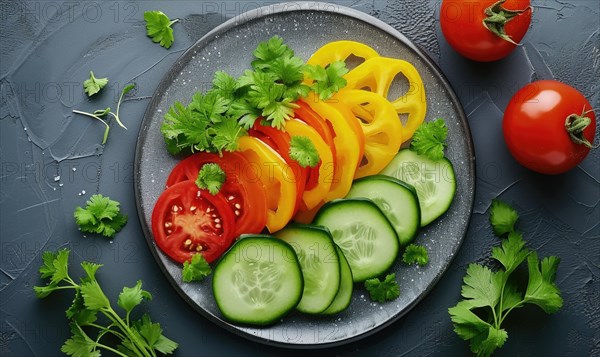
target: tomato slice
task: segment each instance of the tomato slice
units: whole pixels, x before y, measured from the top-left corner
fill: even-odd
[[[214,196],[204,190],[200,190],[192,179],[172,185],[160,195],[152,213],[152,228],[154,239],[161,250],[171,258],[180,263],[187,261],[196,253],[201,253],[208,262],[214,261],[232,244],[234,236],[234,214],[221,192]]]
[[[220,191],[227,201],[235,216],[235,228],[234,237],[241,234],[260,233],[266,225],[267,200],[265,192],[261,183],[248,177],[248,171],[250,164],[239,152],[223,152],[222,157],[217,154],[202,152],[193,155],[181,161],[172,171],[167,180],[166,185],[168,187],[183,181],[196,179],[199,171],[204,164],[211,163],[216,163],[226,172],[226,180]]]

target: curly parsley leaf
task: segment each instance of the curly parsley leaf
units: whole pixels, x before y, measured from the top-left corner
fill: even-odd
[[[304,168],[309,167],[313,168],[319,164],[320,160],[319,154],[313,142],[307,137],[305,136],[292,136],[290,142],[289,156],[294,160],[299,163],[300,166]]]
[[[304,70],[313,81],[312,89],[315,93],[319,94],[319,98],[322,100],[327,100],[337,92],[346,86],[347,82],[343,77],[348,71],[344,61],[334,61],[326,68],[316,65],[317,66],[307,65]]]
[[[410,145],[410,149],[420,155],[423,155],[434,161],[442,159],[444,156],[444,148],[447,146],[445,142],[448,134],[448,129],[443,119],[437,119],[433,121],[421,124],[414,134]]]
[[[208,190],[210,194],[215,195],[219,192],[222,186],[226,179],[225,173],[221,167],[216,163],[208,163],[203,165],[198,174],[197,178],[195,182],[197,186],[201,189]]]
[[[417,264],[424,267],[428,262],[428,254],[426,248],[422,246],[414,244],[409,244],[406,248],[402,258],[403,262],[407,264]]]
[[[127,222],[127,216],[120,213],[119,202],[112,200],[108,197],[105,197],[100,194],[95,194],[86,203],[86,208],[77,207],[74,213],[74,217],[79,228],[82,232],[97,233],[109,238],[113,238],[118,231],[120,231]]]
[[[197,253],[192,256],[191,261],[186,261],[183,265],[182,276],[182,280],[187,283],[195,281],[200,281],[211,274],[212,270],[210,266],[205,259],[202,254]]]
[[[90,97],[95,94],[97,93],[108,84],[108,78],[96,78],[93,73],[94,72],[90,71],[90,78],[84,81],[83,84],[84,90],[87,94],[89,98]]]
[[[502,347],[508,338],[508,333],[500,327],[507,315],[512,311],[528,303],[536,305],[548,313],[554,313],[562,307],[563,301],[555,281],[559,258],[553,256],[545,258],[539,262],[537,253],[526,248],[521,233],[514,231],[514,225],[519,215],[508,205],[499,201],[495,201],[490,212],[490,219],[494,228],[501,227],[496,234],[501,235],[508,233],[508,237],[502,241],[501,246],[492,248],[492,257],[504,267],[495,272],[486,267],[476,264],[469,265],[461,292],[464,299],[448,310],[454,325],[454,330],[460,338],[470,341],[471,350],[474,354],[489,356],[498,348]],[[512,277],[512,273],[527,259],[529,280],[524,294]]]
[[[499,237],[503,235],[514,231],[514,226],[519,217],[518,213],[510,206],[506,203],[498,199],[494,199],[491,206],[489,219],[493,229],[494,233]]]
[[[180,20],[176,19],[171,21],[166,14],[160,11],[146,11],[144,14],[144,19],[146,23],[147,36],[151,38],[153,42],[157,43],[166,48],[170,48],[174,40],[172,25]]]
[[[396,281],[395,273],[387,275],[383,281],[381,281],[377,278],[370,279],[365,281],[365,286],[369,293],[372,300],[381,303],[393,300],[399,297],[400,291],[399,287]]]

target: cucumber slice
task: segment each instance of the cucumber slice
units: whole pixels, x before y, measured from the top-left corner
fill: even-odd
[[[350,266],[354,282],[361,282],[381,275],[389,269],[394,262],[398,254],[399,244],[395,231],[387,219],[379,209],[372,201],[365,199],[343,199],[329,202],[320,209],[315,219],[314,224],[327,227],[330,231],[335,242],[342,250]]]
[[[353,185],[346,198],[356,198],[363,197],[371,200],[377,205],[393,226],[396,232],[400,245],[406,245],[412,241],[416,236],[421,222],[421,216],[419,202],[416,191],[412,186],[394,178],[382,175],[376,175],[358,179]]]
[[[298,311],[309,314],[315,314],[323,312],[333,301],[340,287],[340,263],[335,245],[328,230],[320,227],[296,224],[288,226],[275,235],[292,246],[299,260],[304,280],[304,288],[302,298],[296,307]]]
[[[226,319],[238,323],[256,325],[268,325],[276,322],[296,306],[302,297],[303,285],[303,278],[299,263],[293,248],[282,240],[266,235],[251,235],[242,237],[228,250],[217,264],[214,270],[212,283],[213,293],[218,307]]]
[[[420,205],[421,211],[421,227],[428,225],[448,210],[451,204],[456,190],[456,181],[452,163],[446,158],[436,161],[431,160],[408,149],[402,149],[382,172],[382,174],[394,177],[413,186],[416,190]]]
[[[335,314],[341,312],[346,309],[349,305],[351,301],[353,289],[353,282],[352,273],[349,265],[341,249],[336,245],[336,249],[340,262],[341,276],[341,280],[339,289],[332,303],[326,310],[321,313],[324,315],[330,315]]]

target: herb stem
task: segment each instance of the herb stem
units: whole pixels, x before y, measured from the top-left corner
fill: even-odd
[[[100,310],[108,318],[121,330],[132,343],[132,347],[134,347],[133,351],[139,356],[145,356],[149,357],[150,356],[145,349],[141,348],[138,344],[139,342],[136,337],[128,326],[116,313],[112,308],[108,307],[109,308],[104,308]]]
[[[96,346],[107,350],[112,352],[116,354],[117,355],[124,357],[130,357],[125,354],[117,350],[103,344],[97,343],[95,343]]]
[[[87,116],[95,119],[98,120],[104,124],[106,128],[103,137],[102,146],[106,143],[108,136],[110,127],[109,126],[104,120],[97,116],[93,114],[77,110],[73,110],[72,112],[78,114]]]

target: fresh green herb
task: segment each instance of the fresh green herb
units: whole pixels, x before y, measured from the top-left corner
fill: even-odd
[[[69,274],[69,258],[70,252],[67,248],[55,252],[45,251],[42,256],[43,263],[39,270],[42,279],[50,278],[48,284],[43,286],[35,286],[34,291],[39,298],[44,298],[58,290],[74,290],[74,299],[72,304],[66,311],[66,315],[69,320],[72,335],[62,346],[61,351],[67,355],[76,357],[101,356],[101,349],[122,357],[132,356],[155,357],[158,353],[165,354],[171,354],[178,348],[178,344],[164,336],[159,323],[153,323],[147,314],[143,315],[141,319],[132,321],[131,311],[145,300],[151,300],[153,296],[149,292],[142,289],[142,282],[138,281],[134,287],[124,287],[118,296],[117,305],[124,310],[125,316],[120,315],[115,311],[96,278],[96,272],[102,265],[84,261],[80,264],[85,273],[78,284]],[[110,341],[115,339],[120,342],[116,347],[107,345],[102,339]],[[93,330],[97,330],[95,337],[91,337]]]
[[[172,25],[180,20],[176,19],[171,21],[162,11],[146,11],[144,14],[144,19],[146,23],[147,36],[151,37],[152,41],[159,44],[167,49],[170,48],[174,40]]]
[[[448,129],[443,119],[437,119],[433,121],[421,124],[414,134],[411,143],[410,149],[416,152],[417,154],[425,156],[432,160],[441,160],[444,156],[444,149],[446,145],[445,141],[448,133]]]
[[[253,54],[256,59],[251,64],[254,69],[264,69],[269,67],[272,63],[281,58],[289,58],[294,56],[294,51],[286,45],[284,43],[283,39],[279,36],[273,36],[272,38],[259,44]]]
[[[500,263],[502,268],[495,272],[484,266],[477,264],[469,264],[461,293],[464,299],[448,310],[457,335],[464,340],[470,340],[470,346],[473,353],[483,356],[489,356],[498,348],[502,347],[508,338],[508,333],[500,326],[510,312],[527,304],[535,304],[548,313],[555,313],[562,307],[563,301],[560,295],[560,291],[555,284],[556,272],[560,259],[554,256],[544,258],[540,263],[537,253],[526,248],[521,234],[512,228],[518,216],[511,207],[498,201],[491,208],[490,217],[493,225],[499,224],[503,227],[496,232],[498,236],[508,233],[508,237],[502,241],[501,246],[492,248],[491,257]],[[527,259],[529,278],[525,294],[520,291],[512,274],[525,260]]]
[[[187,107],[177,101],[169,110],[161,127],[161,131],[165,139],[169,152],[176,154],[185,149],[189,149],[193,152],[198,151],[216,152],[220,153],[224,150],[233,151],[237,149],[237,141],[240,136],[246,135],[246,131],[238,125],[236,120],[227,114],[231,102],[216,91],[212,91],[205,94],[197,93],[193,96],[192,101]]]
[[[115,119],[117,121],[118,125],[127,130],[127,129],[123,124],[120,119],[119,114],[120,110],[120,106],[125,95],[133,89],[135,88],[135,84],[131,83],[124,87],[121,93],[118,101],[117,104],[116,114],[111,112],[109,112]]]
[[[93,113],[83,112],[85,111],[74,110],[72,111],[73,113],[82,115],[90,117],[95,119],[99,121],[105,126],[105,130],[103,135],[103,139],[101,143],[103,146],[106,142],[108,137],[110,127],[106,121],[101,118],[101,116],[103,116],[110,112],[110,108],[105,109],[107,110],[97,110]]]
[[[305,70],[308,75],[313,81],[312,90],[319,95],[320,100],[327,100],[338,91],[346,86],[347,82],[343,77],[348,71],[344,61],[334,61],[326,68],[319,66],[306,65]]]
[[[506,203],[497,199],[493,199],[491,207],[490,216],[489,218],[494,232],[497,236],[501,236],[508,233],[514,231],[514,226],[519,216],[517,212],[511,207]]]
[[[192,256],[191,261],[185,261],[183,265],[182,276],[182,280],[187,283],[194,281],[200,281],[211,274],[212,270],[210,266],[205,259],[202,254],[197,253]]]
[[[79,228],[82,232],[97,233],[109,238],[113,238],[118,231],[120,231],[127,222],[127,216],[121,213],[119,207],[120,203],[100,194],[94,194],[86,203],[86,208],[77,207],[74,212],[74,217]]]
[[[395,273],[387,275],[383,281],[381,281],[377,278],[370,279],[365,281],[365,286],[369,293],[372,300],[377,302],[382,303],[386,301],[391,301],[399,297],[400,291],[399,287],[396,281]]]
[[[314,168],[320,161],[319,154],[312,141],[308,137],[304,136],[292,136],[290,141],[290,145],[289,154],[292,159],[298,162],[300,166],[304,168],[309,167]]]
[[[195,182],[197,186],[201,189],[208,190],[210,194],[215,195],[219,192],[226,178],[225,172],[223,170],[217,163],[208,163],[203,165],[199,171],[198,176]]]
[[[105,129],[102,142],[103,146],[106,143],[108,136],[110,128],[109,124],[104,120],[100,118],[107,115],[112,115],[120,126],[125,129],[127,129],[120,120],[119,116],[120,106],[122,102],[124,96],[135,87],[135,84],[129,84],[123,88],[117,103],[117,107],[116,114],[112,112],[110,107],[102,110],[97,110],[92,113],[77,110],[73,110],[73,114],[74,113],[91,117],[101,122],[105,125]]]
[[[84,81],[83,84],[84,90],[87,94],[89,98],[90,97],[95,94],[97,93],[108,84],[108,78],[96,78],[93,73],[94,72],[90,71],[90,78]]]
[[[409,244],[406,248],[402,259],[404,263],[409,264],[417,264],[424,267],[428,262],[428,254],[426,248],[422,246],[414,244]]]

